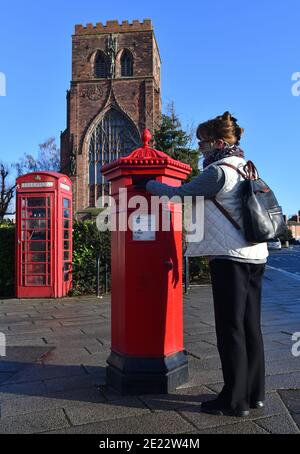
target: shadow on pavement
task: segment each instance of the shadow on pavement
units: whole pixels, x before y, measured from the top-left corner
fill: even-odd
[[[137,408],[144,406],[149,409],[167,411],[179,410],[190,406],[199,412],[200,403],[216,397],[211,393],[201,393],[201,387],[199,387],[199,393],[190,391],[194,388],[182,388],[173,393],[165,395],[123,396],[106,386],[106,367],[97,366],[45,364],[44,362],[56,348],[49,347],[8,347],[6,358],[0,358],[0,403],[27,397],[68,401],[68,405],[75,403],[100,403],[113,406]]]

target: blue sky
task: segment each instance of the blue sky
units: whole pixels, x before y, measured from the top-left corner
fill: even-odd
[[[185,127],[192,123],[197,124],[230,109],[246,131],[242,144],[248,158],[256,163],[263,178],[271,185],[288,215],[300,210],[299,160],[300,127],[300,96],[292,96],[292,74],[300,71],[300,36],[299,32],[300,4],[298,0],[290,0],[286,2],[233,0],[227,3],[223,0],[151,1],[134,0],[106,2],[91,0],[66,2],[55,0],[38,2],[33,0],[0,2],[0,71],[7,76],[7,97],[0,97],[0,159],[8,162],[17,160],[25,152],[36,153],[39,144],[54,135],[59,142],[59,134],[66,126],[66,109],[65,96],[71,77],[71,37],[76,23],[102,22],[113,19],[126,20],[152,18],[162,58],[162,93],[164,106],[172,100]]]

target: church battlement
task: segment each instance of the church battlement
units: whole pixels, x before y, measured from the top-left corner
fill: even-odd
[[[90,23],[85,26],[81,25],[82,24],[75,25],[75,35],[103,34],[116,33],[130,32],[149,31],[153,31],[153,27],[151,19],[145,19],[142,23],[138,20],[133,20],[131,24],[129,21],[124,21],[120,24],[118,20],[114,20],[108,21],[103,25],[101,22],[94,25]]]

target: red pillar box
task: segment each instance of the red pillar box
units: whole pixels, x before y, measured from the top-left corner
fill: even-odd
[[[47,172],[39,172],[26,175],[17,179],[16,220],[16,298],[59,298],[67,295],[72,285],[72,182],[68,177],[57,173]]]
[[[183,328],[182,248],[182,231],[174,231],[174,225],[182,226],[182,203],[169,203],[160,209],[158,231],[141,232],[139,226],[156,222],[157,210],[156,215],[151,212],[151,195],[144,190],[138,191],[132,186],[140,179],[149,178],[174,186],[180,186],[182,181],[186,180],[192,169],[187,165],[172,159],[164,153],[148,147],[151,136],[150,131],[144,131],[144,146],[128,156],[106,166],[102,170],[108,181],[112,181],[112,195],[116,203],[117,230],[112,233],[112,349],[107,368],[107,385],[124,394],[169,393],[188,380],[188,358],[184,349]],[[147,197],[148,207],[141,215],[134,215],[139,206],[130,209],[121,205],[119,192],[119,188],[127,188],[128,204],[134,196],[141,195]],[[168,232],[162,230],[162,215],[169,215],[171,228]],[[128,218],[132,215],[134,228],[120,229],[121,217],[124,221],[126,215],[124,224],[128,226]]]

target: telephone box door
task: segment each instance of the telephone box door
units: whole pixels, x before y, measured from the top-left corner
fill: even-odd
[[[45,298],[53,296],[53,278],[54,274],[53,269],[54,231],[53,227],[54,207],[54,194],[48,193],[37,196],[24,194],[19,200],[19,209],[21,213],[21,221],[18,227],[20,229],[18,246],[21,250],[19,254],[20,259],[18,264],[19,270],[18,277],[18,285],[21,297],[40,297]]]
[[[62,288],[62,295],[67,295],[71,289],[72,285],[72,253],[73,255],[72,246],[72,230],[73,226],[72,221],[72,202],[71,198],[62,197],[62,204],[63,208],[62,210],[63,242],[63,265]],[[61,237],[58,235],[59,241]]]

